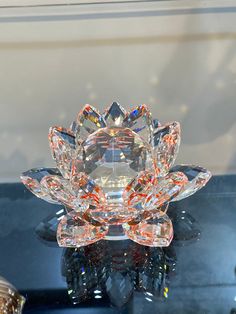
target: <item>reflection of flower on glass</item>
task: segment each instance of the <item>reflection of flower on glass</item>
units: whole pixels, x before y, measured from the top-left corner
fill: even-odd
[[[180,143],[180,126],[178,122],[162,125],[156,120],[152,120],[151,114],[145,105],[141,105],[130,112],[126,112],[119,104],[113,103],[102,116],[90,105],[85,106],[69,129],[58,127],[51,127],[49,133],[49,141],[53,156],[58,168],[43,168],[33,169],[23,173],[21,178],[26,187],[37,196],[49,202],[62,204],[66,207],[68,214],[63,217],[58,227],[57,238],[60,246],[78,247],[98,241],[106,236],[110,225],[122,225],[125,233],[132,240],[141,244],[152,246],[168,246],[173,236],[173,230],[172,223],[166,213],[168,203],[188,197],[205,185],[211,176],[210,172],[203,168],[196,166],[181,165],[172,167],[176,157]]]
[[[121,308],[138,296],[139,300],[153,302],[158,300],[162,301],[168,298],[169,290],[169,284],[175,273],[176,264],[177,260],[175,251],[171,245],[169,248],[153,248],[142,246],[130,241],[100,241],[90,246],[78,249],[74,249],[68,248],[63,251],[61,269],[67,283],[68,293],[70,299],[73,304],[79,304],[85,301],[89,301],[108,298],[112,305]]]

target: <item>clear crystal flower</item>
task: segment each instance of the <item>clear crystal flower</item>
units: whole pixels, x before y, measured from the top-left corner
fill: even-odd
[[[172,223],[166,213],[169,202],[180,200],[193,194],[205,185],[211,177],[211,173],[202,167],[191,165],[179,165],[172,167],[176,158],[180,143],[180,126],[178,122],[169,123],[162,125],[156,120],[152,120],[151,113],[145,105],[140,105],[130,112],[126,112],[118,103],[114,102],[102,115],[90,105],[86,105],[78,115],[76,119],[68,129],[56,126],[49,129],[49,141],[53,157],[58,168],[42,168],[32,169],[23,173],[21,178],[26,187],[37,196],[49,202],[62,204],[66,207],[67,213],[59,223],[57,237],[60,246],[71,247],[77,247],[87,245],[104,238],[110,239],[109,232],[115,226],[122,227],[126,236],[136,242],[147,246],[168,246],[173,238],[173,230]]]

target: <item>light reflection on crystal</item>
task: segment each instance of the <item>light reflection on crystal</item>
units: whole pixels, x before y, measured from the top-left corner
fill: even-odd
[[[77,173],[74,175],[72,175],[71,182],[74,191],[76,191],[77,195],[79,195],[80,199],[91,205],[105,204],[106,200],[105,195],[102,190],[100,186],[95,183],[95,181],[88,177],[86,174],[82,173]]]
[[[121,308],[129,302],[135,292],[141,297],[148,297],[152,300],[158,298],[162,300],[168,297],[169,283],[171,276],[175,270],[176,256],[173,249],[164,250],[166,249],[144,247],[129,241],[122,241],[114,242],[102,241],[77,250],[67,249],[64,252],[62,262],[62,270],[67,282],[69,296],[73,304],[78,304],[85,301],[95,299],[98,295],[100,299],[109,297],[111,303],[116,307]]]
[[[101,206],[97,206],[88,210],[90,216],[95,220],[101,223],[111,225],[119,225],[126,222],[131,220],[137,216],[138,212],[138,210],[134,208],[129,208],[129,210],[127,210],[127,208],[121,204],[114,205],[104,204],[99,205]]]
[[[163,215],[162,217],[158,218],[152,218],[146,221],[141,222],[136,225],[131,225],[127,224],[123,225],[125,232],[130,239],[142,245],[158,247],[165,247],[169,245],[172,240],[173,236],[173,227],[171,221],[167,215]]]
[[[184,173],[187,177],[188,178],[188,182],[183,189],[180,194],[175,197],[172,201],[177,201],[185,198],[188,197],[193,194],[206,185],[206,183],[210,180],[211,176],[211,173],[206,169],[202,167],[193,165],[176,165],[169,171],[180,171]]]
[[[144,209],[142,205],[142,211],[140,211],[138,215],[132,220],[128,222],[130,226],[131,225],[135,225],[143,221],[147,220],[153,217],[162,217],[165,213],[166,215],[169,205],[169,203],[167,203],[163,204],[163,205],[150,210],[150,208]]]
[[[74,133],[74,137],[78,131],[78,126],[76,121],[73,121],[70,126],[69,129],[70,130],[73,135]]]
[[[156,249],[152,251],[149,257],[145,262],[142,267],[142,269],[139,273],[139,283],[142,287],[145,295],[148,297],[149,301],[153,301],[157,299],[162,300],[168,298],[169,286],[170,276],[174,273],[175,269],[176,261],[176,255],[174,250],[172,247],[164,248],[164,254],[161,254],[162,251]]]
[[[168,297],[170,292],[169,289],[170,281],[176,270],[176,256],[173,245],[165,248],[142,246],[130,241],[102,241],[86,246],[79,248],[76,247],[78,241],[71,240],[72,245],[75,245],[76,249],[66,249],[63,251],[62,266],[62,274],[65,278],[67,283],[69,298],[74,305],[97,299],[109,298],[111,303],[115,306],[120,308],[133,301],[132,297],[134,293],[143,301],[146,297],[155,302],[158,300],[162,301]],[[176,230],[177,236],[176,240],[186,242],[190,239],[188,235],[189,231],[185,226],[181,225]],[[175,226],[176,220],[176,216],[173,216],[173,223]],[[176,213],[176,208],[173,207],[173,213]],[[43,239],[49,239],[46,234]],[[51,232],[52,228],[46,223]]]
[[[161,124],[159,120],[157,119],[153,119],[153,126],[154,130],[161,127]]]
[[[124,188],[137,173],[144,170],[153,168],[153,164],[150,146],[138,135],[129,129],[119,128],[104,128],[89,136],[78,153],[77,160],[73,161],[72,173],[72,177],[76,177],[81,171],[90,176],[103,190],[106,196],[107,205],[105,207],[103,202],[91,212],[91,216],[101,222],[108,223],[121,223],[131,219],[138,212],[134,208],[128,211],[124,206],[122,196]]]
[[[118,307],[121,307],[129,301],[132,296],[134,288],[134,284],[131,279],[129,275],[130,274],[121,274],[123,273],[116,271],[112,271],[106,281],[106,290],[109,297],[112,303]]]
[[[185,209],[177,203],[170,203],[169,206],[168,215],[172,222],[175,231],[174,238],[174,244],[179,246],[186,245],[194,242],[198,240],[201,234],[200,230],[200,226],[196,219]],[[44,241],[42,242],[51,246],[53,241],[57,242],[56,241],[56,236],[58,224],[59,222],[66,213],[65,209],[61,209],[55,214],[49,216],[42,221],[37,227],[35,231],[40,239]],[[124,228],[120,225],[116,226],[110,226],[105,238],[108,236],[113,239],[119,239],[121,234],[124,239],[123,229]],[[150,219],[150,216],[144,216],[138,220],[129,222],[129,225],[136,225],[142,221]],[[165,208],[160,208],[163,212],[162,217],[166,211],[168,206],[163,207]],[[72,211],[71,215],[75,216],[78,214]],[[93,222],[92,224],[95,225],[100,226],[100,225]],[[113,242],[114,245],[117,242]]]
[[[118,104],[117,102],[113,102],[111,106],[106,110],[104,116],[104,120],[106,121],[106,125],[110,127],[121,127],[123,123],[123,121],[126,115],[126,112],[123,107]]]
[[[157,166],[157,173],[160,177],[166,175],[170,168],[173,164],[177,156],[179,148],[180,142],[180,125],[177,121],[172,123],[168,124],[161,127],[154,132],[153,137],[154,154],[155,154]]]
[[[70,177],[71,165],[72,160],[74,156],[75,150],[75,138],[73,134],[70,130],[60,127],[52,127],[49,131],[49,142],[52,153],[52,155],[56,162],[58,167],[60,170],[63,176],[68,179]]]
[[[196,241],[199,240],[201,235],[200,226],[198,222],[186,209],[181,206],[174,206],[174,204],[170,204],[168,214],[171,219],[173,223],[174,233],[174,245],[183,246],[191,244]]]
[[[169,202],[180,193],[188,182],[188,180],[186,176],[181,172],[173,172],[164,177],[159,179],[158,184],[154,188],[153,192],[144,199],[143,209],[149,209],[149,210],[157,208]]]
[[[89,105],[86,105],[81,111],[78,115],[76,122],[76,126],[77,128],[75,131],[75,125],[73,128],[77,135],[77,139],[82,139],[82,140],[86,139],[89,134],[91,134],[97,130],[106,126],[106,124],[103,118],[96,109]]]
[[[83,159],[83,168],[78,170],[82,171],[89,175],[98,184],[107,192],[117,187],[124,188],[135,175],[139,172],[153,167],[153,164],[151,152],[151,147],[142,140],[139,135],[127,128],[104,128],[89,136],[85,141],[78,154],[78,159]]]
[[[155,177],[151,172],[147,171],[143,171],[130,182],[126,187],[123,193],[123,197],[125,202],[127,205],[127,207],[133,207],[141,202],[141,204],[142,204],[150,193],[153,193],[154,186],[158,183]]]
[[[137,107],[132,111],[130,113],[124,120],[124,121],[123,125],[126,127],[131,128],[134,132],[139,134],[143,139],[149,143],[151,142],[151,138],[153,130],[153,124],[151,114],[146,105],[141,105]]]
[[[41,180],[41,185],[48,194],[52,197],[56,199],[61,203],[68,207],[73,209],[79,212],[83,212],[88,208],[87,204],[83,203],[77,196],[75,192],[70,189],[69,183],[67,180],[57,176],[46,176]]]
[[[81,220],[77,218],[66,215],[60,220],[57,231],[57,239],[59,246],[66,247],[78,247],[88,245],[97,241],[104,238],[108,231],[108,226],[95,226]]]
[[[50,175],[60,175],[60,172],[55,168],[35,168],[25,172],[21,175],[21,179],[25,186],[34,194],[38,197],[43,199],[48,202],[52,203],[59,204],[59,201],[53,196],[49,195],[48,191],[45,190],[40,184],[43,177]]]

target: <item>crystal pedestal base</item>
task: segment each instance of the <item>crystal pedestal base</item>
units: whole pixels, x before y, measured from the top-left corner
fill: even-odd
[[[128,239],[127,235],[124,232],[122,225],[110,225],[109,228],[109,230],[107,234],[104,239],[107,240],[124,240]]]

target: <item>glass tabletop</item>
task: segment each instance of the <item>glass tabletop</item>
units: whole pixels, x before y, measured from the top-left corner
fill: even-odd
[[[154,248],[141,246],[129,240],[117,241],[103,241],[78,249],[65,249],[57,247],[56,236],[57,225],[64,212],[61,206],[49,204],[38,199],[25,189],[21,183],[0,184],[0,274],[13,284],[26,299],[23,313],[47,314],[52,313],[125,313],[143,314],[150,313],[220,313],[236,313],[236,230],[235,226],[236,216],[236,175],[214,176],[206,187],[191,197],[170,205],[168,213],[173,222],[175,233],[173,243],[167,248]]]

